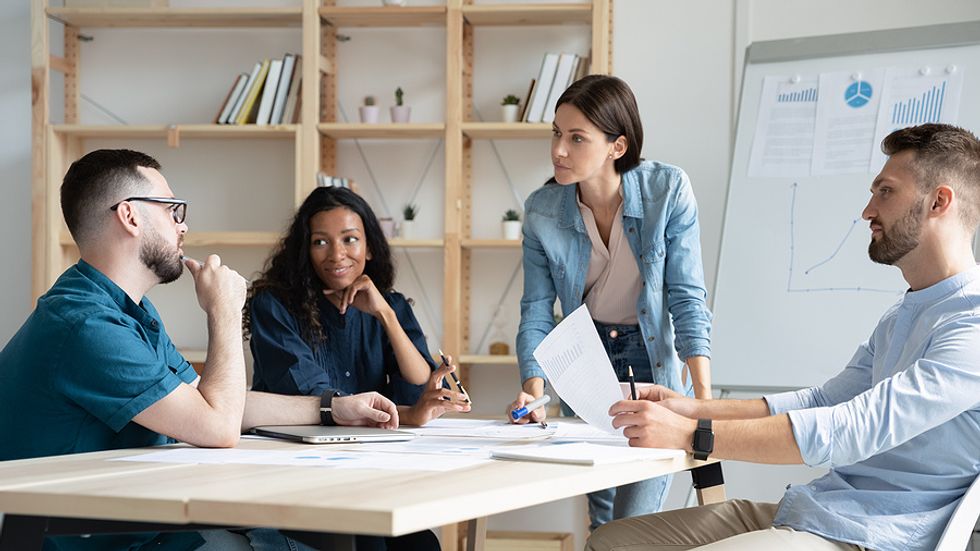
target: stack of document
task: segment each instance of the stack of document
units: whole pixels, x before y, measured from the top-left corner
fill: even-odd
[[[490,456],[497,459],[504,459],[590,465],[598,465],[631,462],[645,460],[658,460],[680,458],[685,456],[684,450],[651,448],[633,448],[616,445],[597,444],[588,442],[577,442],[573,443],[559,443],[536,445],[517,446],[493,449]]]

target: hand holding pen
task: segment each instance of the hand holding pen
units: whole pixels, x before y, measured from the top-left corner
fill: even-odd
[[[462,393],[465,397],[465,403],[472,404],[472,401],[461,383],[454,370],[449,373],[453,380],[460,393]],[[450,362],[440,348],[439,353],[442,362],[442,366],[449,366]]]
[[[546,417],[546,411],[544,407],[550,400],[550,396],[546,395],[536,398],[532,395],[522,391],[514,402],[508,407],[507,412],[508,419],[511,423],[518,424],[525,424],[529,422],[539,423],[542,428],[547,428]]]

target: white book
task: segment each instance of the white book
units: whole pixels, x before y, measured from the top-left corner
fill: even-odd
[[[256,118],[256,125],[268,125],[269,123],[278,84],[283,66],[283,59],[274,59],[271,60],[269,69]]]
[[[555,110],[558,100],[563,92],[567,89],[570,79],[574,76],[575,63],[577,56],[574,54],[562,53],[559,59],[546,104],[542,116],[542,122],[551,122],[554,120]]]
[[[281,124],[284,109],[289,89],[292,83],[293,70],[296,58],[294,54],[286,54],[283,60],[281,75],[277,86],[271,114],[269,120],[269,124]]]
[[[542,122],[542,117],[555,74],[559,58],[559,54],[555,53],[546,53],[544,57],[535,88],[531,103],[527,113],[526,121],[531,123]]]
[[[234,124],[238,117],[248,95],[248,91],[250,91],[254,83],[257,78],[262,66],[262,62],[257,62],[254,67],[244,88],[242,93],[240,94],[230,115],[226,123],[230,124]]]
[[[241,73],[238,78],[225,104],[223,109],[220,114],[217,121],[218,124],[227,124],[229,118],[234,109],[238,99],[241,95],[250,76],[246,73]]]
[[[503,447],[491,450],[491,458],[502,459],[588,465],[597,465],[630,462],[644,460],[659,460],[679,458],[686,456],[686,451],[675,449],[645,448],[633,448],[622,445],[608,445],[585,442],[560,443]]]

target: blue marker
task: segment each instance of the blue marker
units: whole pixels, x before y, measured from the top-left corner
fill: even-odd
[[[512,417],[515,421],[527,415],[531,412],[545,405],[550,402],[550,396],[546,394],[522,407],[511,412]]]

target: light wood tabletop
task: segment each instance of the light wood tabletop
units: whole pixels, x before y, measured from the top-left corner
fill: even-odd
[[[493,515],[670,473],[699,468],[717,470],[717,475],[704,485],[723,489],[718,463],[694,461],[690,456],[675,459],[590,466],[516,461],[493,461],[473,467],[440,472],[379,470],[251,464],[181,464],[112,460],[158,451],[162,448],[111,451],[4,462],[0,462],[0,512],[7,513],[0,549],[5,549],[9,539],[7,521],[33,517],[147,522],[186,525],[261,526],[302,531],[395,536],[469,520],[469,549],[482,549],[486,517]],[[269,440],[243,439],[237,448],[249,450],[342,449],[336,445],[318,446]]]

